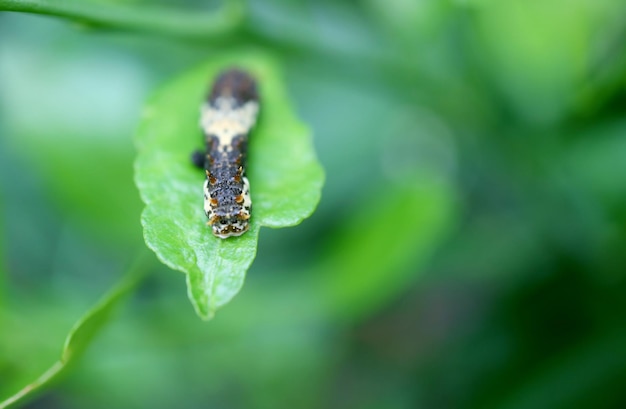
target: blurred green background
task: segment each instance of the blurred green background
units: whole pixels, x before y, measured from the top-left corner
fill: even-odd
[[[198,1],[89,0],[96,15],[104,3],[135,16],[161,6],[181,13],[171,30],[124,30],[43,16],[4,12],[0,16],[0,226],[0,398],[7,397],[38,376],[57,359],[68,329],[122,274],[143,245],[139,216],[142,206],[132,180],[133,133],[146,97],[170,78],[225,51],[261,49],[276,57],[283,67],[285,81],[298,114],[314,131],[314,143],[327,175],[322,201],[312,217],[293,229],[262,230],[257,256],[241,293],[208,324],[197,319],[187,298],[183,275],[157,267],[69,372],[25,406],[38,408],[626,408],[626,6],[622,0],[455,0],[247,1],[245,18],[233,31],[217,36],[185,36],[185,17],[214,10],[216,5]]]

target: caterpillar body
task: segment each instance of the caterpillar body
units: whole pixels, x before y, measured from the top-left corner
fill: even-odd
[[[203,188],[204,196],[204,210],[214,235],[220,238],[243,235],[249,228],[249,221],[251,214],[250,184],[246,175],[246,161],[249,133],[256,123],[259,107],[256,81],[247,73],[238,69],[230,69],[218,75],[205,102],[201,107],[200,126],[204,135],[205,152],[196,152],[193,156],[194,163],[205,169],[206,177]]]

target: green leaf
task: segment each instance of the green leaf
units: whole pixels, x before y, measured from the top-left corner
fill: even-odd
[[[55,378],[74,361],[79,358],[97,334],[108,322],[114,309],[141,280],[147,270],[145,261],[145,257],[140,257],[130,269],[123,279],[111,290],[90,310],[80,319],[75,323],[66,339],[60,359],[56,362],[36,380],[27,385],[18,392],[5,400],[0,401],[0,409],[4,409],[31,396],[33,392],[46,385]]]
[[[319,265],[314,275],[319,281],[320,300],[324,300],[332,315],[353,320],[362,318],[376,311],[403,292],[419,274],[431,255],[442,242],[456,223],[458,215],[453,184],[446,179],[425,171],[421,176],[405,175],[401,185],[391,182],[364,193],[363,204],[334,235],[329,243],[329,252],[324,262]],[[374,197],[378,200],[367,200]]]
[[[245,274],[255,256],[260,226],[281,227],[296,225],[311,214],[319,201],[324,174],[316,158],[308,128],[297,120],[288,101],[276,64],[268,57],[259,53],[247,53],[241,55],[220,57],[182,76],[166,86],[148,103],[143,120],[135,139],[138,152],[135,168],[135,180],[146,207],[142,215],[145,242],[166,265],[187,274],[188,294],[199,316],[209,320],[217,309],[233,298],[243,285]],[[237,66],[252,72],[259,84],[261,104],[259,121],[250,136],[248,173],[251,185],[252,211],[250,231],[241,236],[224,239],[215,238],[207,226],[203,208],[203,173],[190,163],[190,152],[202,147],[202,137],[198,126],[199,110],[212,80],[218,72],[230,66]]]

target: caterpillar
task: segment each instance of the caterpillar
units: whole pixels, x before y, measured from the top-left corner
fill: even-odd
[[[205,152],[196,151],[191,158],[194,163],[205,170],[206,176],[203,187],[204,197],[204,210],[208,220],[207,225],[211,226],[213,235],[222,239],[234,236],[239,236],[248,231],[251,212],[250,184],[246,174],[248,140],[250,131],[255,125],[259,109],[258,95],[256,81],[246,72],[232,67],[218,75],[200,111],[200,127],[204,136]]]

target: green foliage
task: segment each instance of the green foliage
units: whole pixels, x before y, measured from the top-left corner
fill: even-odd
[[[427,173],[404,185],[389,183],[388,187],[375,189],[381,202],[368,202],[347,219],[342,229],[330,241],[330,250],[318,267],[319,280],[323,289],[323,298],[332,310],[332,315],[353,320],[369,315],[396,297],[417,278],[417,267],[425,263],[448,232],[456,217],[454,194],[450,185],[431,174]],[[381,244],[386,238],[394,238],[386,244]]]
[[[624,407],[626,283],[626,199],[623,103],[626,98],[626,3],[621,0],[465,0],[368,0],[360,2],[265,0],[210,2],[199,0],[0,0],[0,16],[0,163],[2,244],[0,326],[0,394],[7,397],[44,373],[34,386],[65,376],[32,406],[102,409],[138,406],[154,408],[186,407],[271,408],[580,408],[609,409]],[[250,173],[253,204],[253,229],[241,237],[218,241],[208,231],[202,209],[202,172],[189,164],[189,154],[202,146],[197,110],[216,72],[234,63],[258,75],[262,97],[260,122],[251,139]],[[109,303],[77,327],[61,360],[47,372],[72,321],[84,311],[141,240],[143,220],[145,240],[167,265],[187,272],[189,297],[203,319],[231,300],[207,326],[190,311],[183,278],[165,268],[148,279],[135,301],[102,332]],[[147,107],[135,140],[140,157],[132,149],[132,129],[151,90],[160,88]],[[314,131],[315,150],[328,175],[318,207],[322,176],[312,150],[309,128]],[[76,362],[99,331],[98,345],[71,372],[65,362]],[[135,158],[135,179],[147,204],[143,215],[132,173]],[[296,229],[260,229],[295,224],[310,214]]]
[[[60,2],[45,0],[0,0],[0,10],[18,11],[56,16],[72,19],[87,27],[100,27],[136,31],[149,31],[189,38],[207,38],[220,37],[232,33],[241,24],[243,17],[243,10],[240,2],[236,0],[226,1],[223,7],[211,13],[205,12],[196,13],[181,11],[175,8],[165,8],[154,5],[147,7],[120,2],[71,0]]]
[[[131,267],[124,278],[74,324],[66,338],[60,359],[56,362],[38,378],[13,395],[0,401],[0,409],[4,409],[30,398],[32,394],[56,379],[67,367],[81,356],[94,338],[106,325],[110,319],[115,309],[137,285],[146,272],[146,258],[142,257]]]
[[[209,319],[240,290],[247,270],[255,257],[260,226],[281,227],[296,225],[311,214],[318,202],[323,181],[323,171],[316,159],[308,129],[296,119],[289,104],[276,66],[270,58],[259,53],[215,59],[181,77],[164,87],[147,105],[142,123],[135,139],[139,155],[135,164],[136,182],[146,207],[142,215],[146,242],[162,261],[172,268],[186,273],[189,296],[200,318]],[[253,206],[250,231],[240,237],[225,239],[215,238],[207,226],[202,203],[202,185],[205,175],[190,163],[190,153],[201,146],[202,137],[198,128],[198,110],[204,99],[211,80],[220,71],[232,65],[241,66],[253,73],[261,87],[261,111],[258,126],[252,131],[249,148],[249,171]]]

